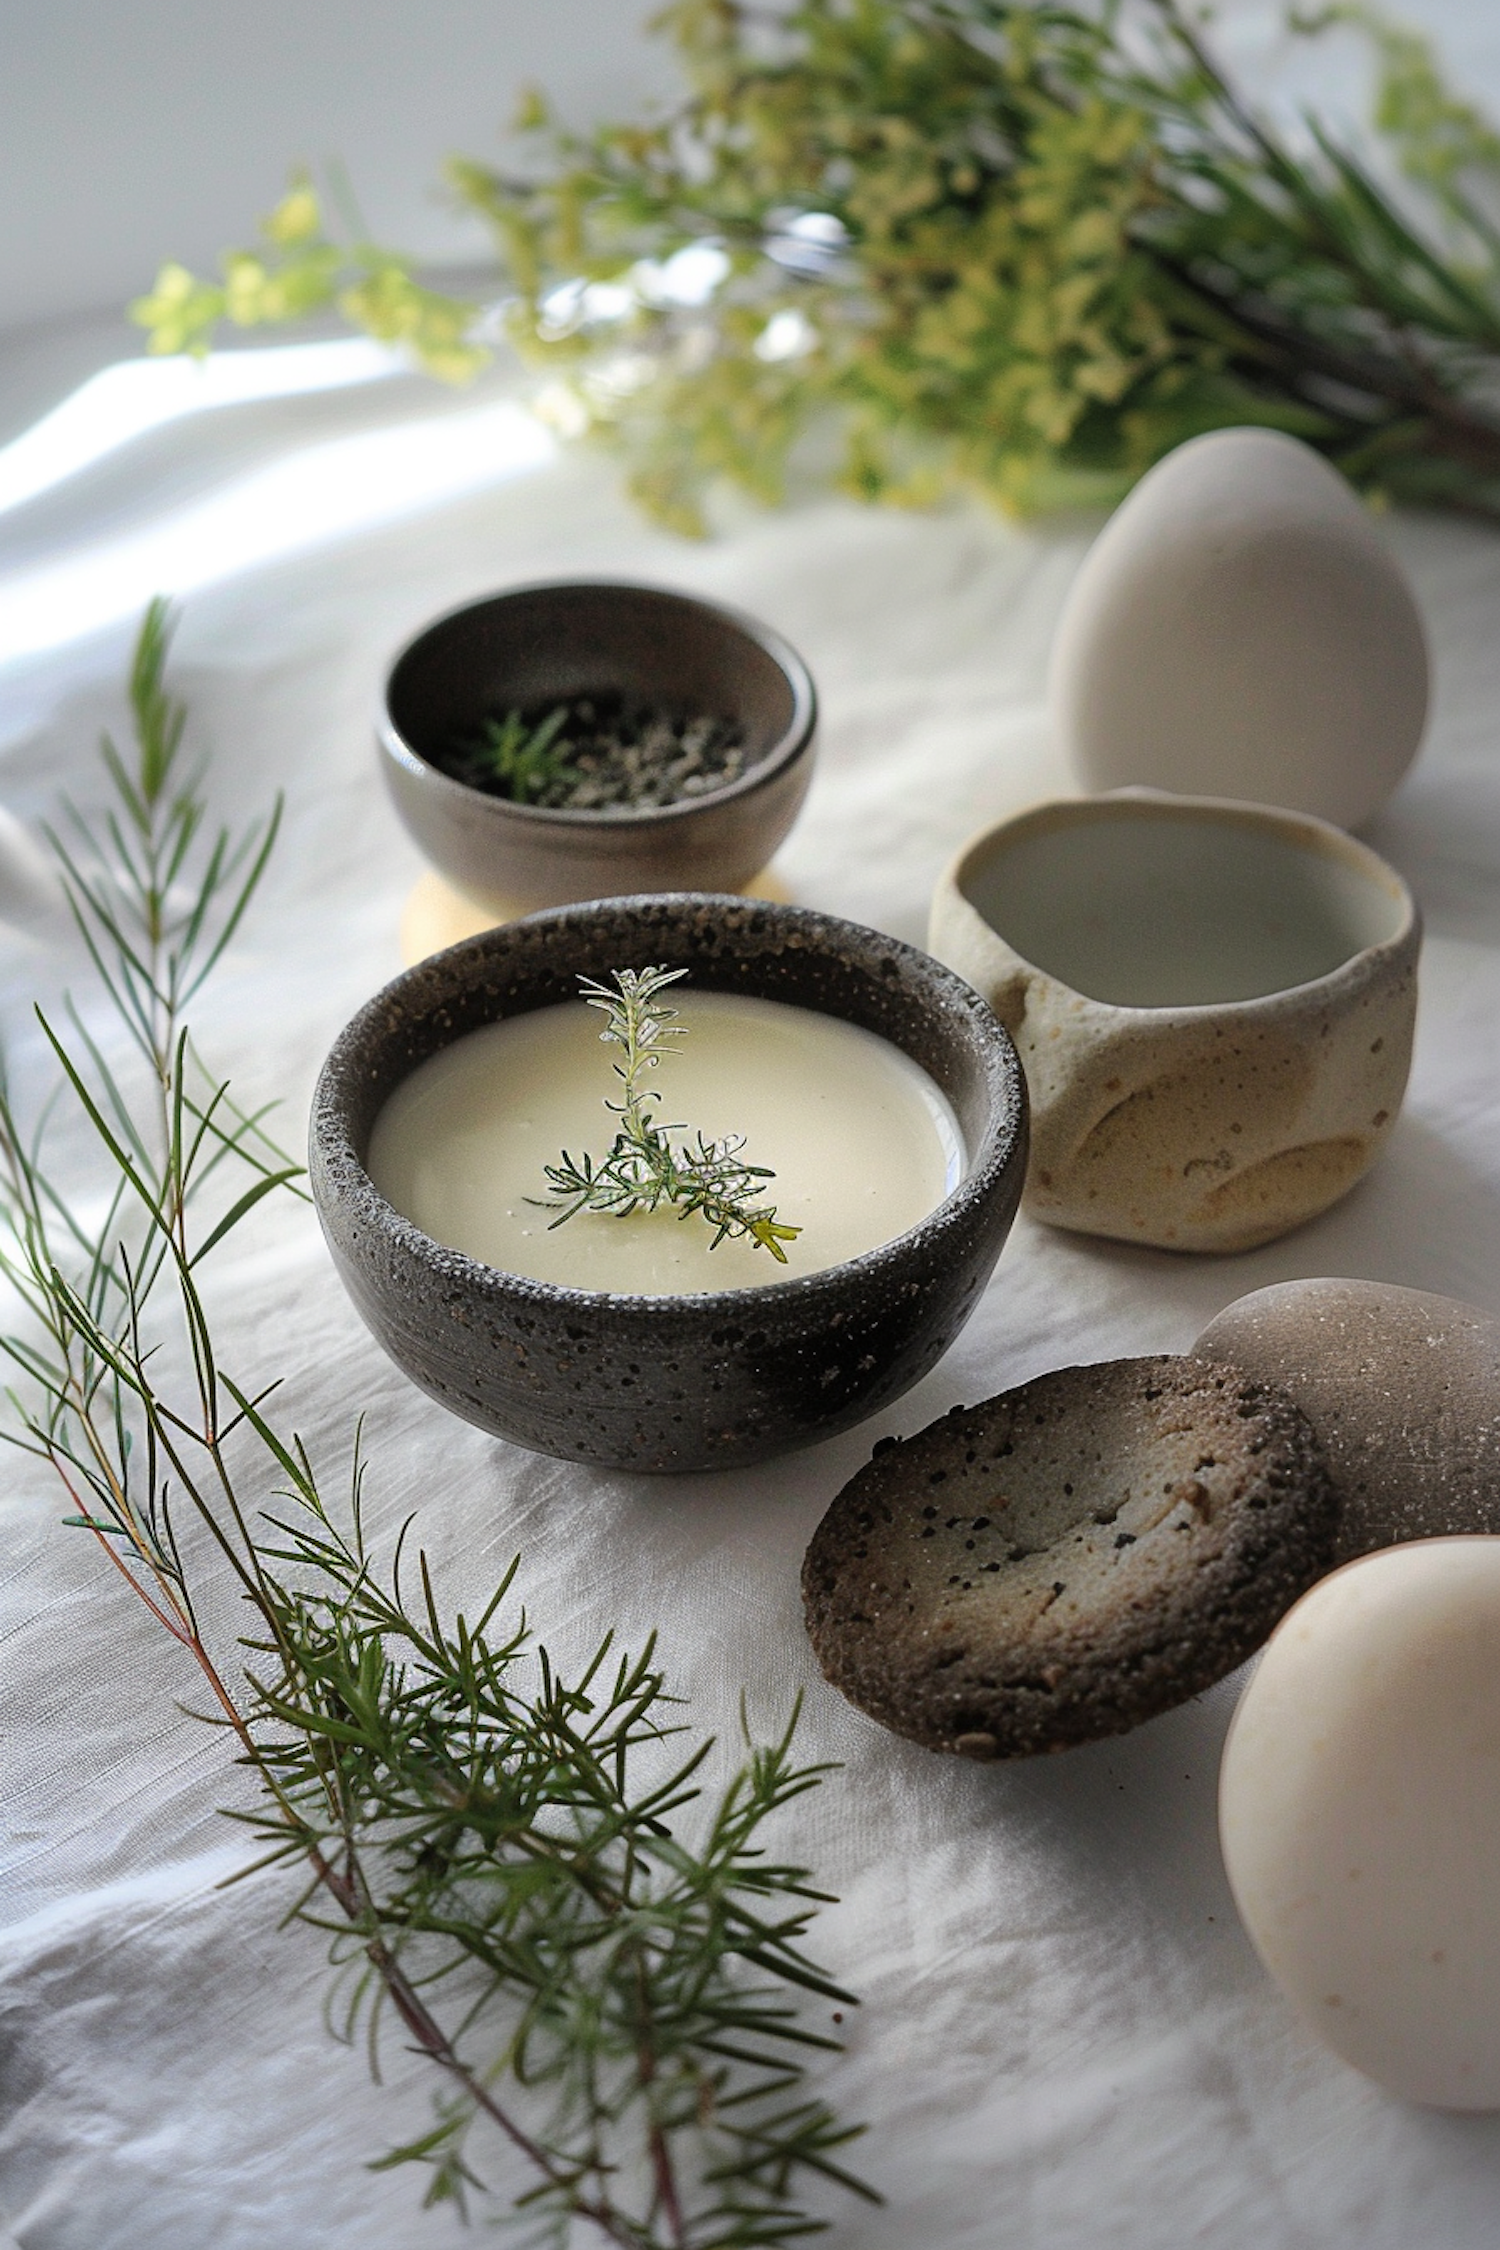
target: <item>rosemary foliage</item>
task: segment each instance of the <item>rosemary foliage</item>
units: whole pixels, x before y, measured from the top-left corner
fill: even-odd
[[[688,974],[687,970],[654,966],[613,971],[615,990],[583,975],[578,978],[587,1004],[603,1011],[607,1021],[600,1040],[618,1047],[624,1059],[612,1065],[624,1098],[604,1104],[620,1121],[610,1152],[596,1164],[587,1154],[577,1160],[564,1150],[558,1164],[543,1167],[553,1192],[541,1205],[558,1210],[549,1232],[586,1210],[622,1217],[672,1206],[683,1221],[699,1214],[714,1230],[713,1249],[726,1239],[742,1239],[787,1263],[783,1243],[796,1239],[802,1229],[777,1222],[775,1206],[757,1204],[762,1182],[776,1177],[773,1170],[744,1162],[745,1135],[730,1134],[710,1141],[699,1131],[686,1143],[674,1144],[670,1136],[686,1128],[660,1125],[652,1111],[662,1096],[645,1080],[686,1031],[659,993]]]
[[[568,740],[556,740],[570,719],[568,705],[560,705],[534,724],[515,708],[486,722],[482,737],[445,759],[445,770],[471,785],[481,785],[518,803],[538,803],[548,794],[576,783],[578,776]]]
[[[624,451],[638,498],[684,532],[702,531],[704,492],[721,477],[775,502],[794,459],[819,474],[833,437],[836,481],[869,500],[924,502],[955,486],[979,491],[1009,510],[1112,500],[1176,443],[1215,426],[1259,422],[1308,439],[1372,494],[1500,513],[1500,225],[1500,134],[1444,85],[1426,44],[1357,4],[1321,8],[1296,26],[1310,35],[1352,23],[1373,43],[1379,76],[1375,123],[1394,186],[1313,118],[1294,142],[1252,111],[1225,76],[1179,0],[802,0],[785,15],[736,0],[675,0],[659,19],[677,44],[690,91],[673,115],[573,136],[531,95],[521,116],[535,154],[524,175],[457,160],[447,176],[458,204],[488,221],[512,290],[505,318],[521,350],[557,373],[539,401],[564,431],[601,431]],[[328,233],[315,191],[300,179],[256,250],[231,253],[217,285],[169,265],[133,311],[155,350],[203,349],[220,321],[258,322],[329,301],[377,334],[398,334],[438,374],[466,373],[452,329],[469,336],[477,308],[428,294],[402,327],[384,309],[413,279],[398,259]]]
[[[114,804],[95,822],[72,810],[56,844],[71,905],[105,998],[134,1049],[134,1069],[118,1070],[80,1009],[42,1026],[99,1162],[81,1197],[71,1198],[48,1167],[50,1105],[27,1133],[10,1098],[0,1101],[4,1273],[27,1316],[0,1344],[15,1370],[10,1438],[56,1472],[80,1528],[190,1661],[260,1793],[247,1818],[265,1863],[290,1863],[304,1878],[287,1914],[328,1933],[339,1972],[337,2027],[372,2044],[389,2018],[443,2075],[434,2126],[381,2161],[426,2165],[430,2204],[485,2194],[486,2143],[519,2153],[531,2181],[512,2213],[529,2240],[563,2250],[578,2223],[627,2250],[751,2250],[820,2231],[800,2198],[813,2178],[860,2189],[837,2160],[852,2133],[805,2084],[808,2057],[837,2043],[798,2018],[798,1994],[849,2003],[802,1950],[819,1892],[804,1869],[765,1856],[762,1825],[821,1778],[792,1757],[793,1720],[714,1794],[703,1778],[712,1743],[686,1734],[651,1646],[631,1657],[604,1640],[577,1678],[560,1674],[512,1604],[514,1565],[477,1618],[446,1614],[406,1531],[384,1566],[365,1542],[357,1439],[349,1506],[331,1508],[303,1444],[272,1421],[272,1392],[222,1365],[199,1276],[204,1262],[275,1191],[301,1192],[298,1169],[198,1061],[183,1014],[247,910],[273,843],[276,819],[210,834],[196,778],[181,769],[184,715],[164,686],[169,617],[151,605],[130,676],[136,749],[103,748]],[[226,1590],[244,1598],[252,1622],[225,1648],[205,1622]]]

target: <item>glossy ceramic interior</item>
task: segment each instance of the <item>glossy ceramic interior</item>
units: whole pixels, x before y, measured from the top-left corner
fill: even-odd
[[[1365,949],[1392,941],[1408,916],[1408,902],[1383,865],[1357,845],[1351,850],[1322,831],[1164,804],[1104,799],[1063,819],[1016,823],[970,850],[959,882],[964,895],[1015,951],[1050,976],[1095,1000],[1123,1007],[1184,1007],[1252,999],[1327,976]]]

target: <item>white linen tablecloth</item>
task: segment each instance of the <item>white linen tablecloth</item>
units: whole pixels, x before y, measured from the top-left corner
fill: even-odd
[[[1476,525],[1403,518],[1388,533],[1414,578],[1436,647],[1438,694],[1427,750],[1371,839],[1412,881],[1428,922],[1417,1055],[1406,1112],[1378,1170],[1323,1219],[1255,1254],[1195,1261],[1018,1225],[978,1314],[935,1373],[873,1425],[746,1473],[653,1480],[566,1467],[483,1437],[410,1389],[369,1340],[338,1285],[309,1212],[265,1208],[209,1273],[225,1357],[253,1374],[288,1374],[286,1414],[331,1465],[366,1412],[373,1521],[387,1531],[413,1509],[449,1599],[472,1605],[519,1549],[520,1585],[541,1635],[566,1659],[612,1624],[636,1644],[652,1626],[697,1722],[733,1743],[742,1687],[763,1730],[805,1691],[804,1750],[843,1769],[784,1816],[778,1841],[841,1895],[816,1926],[814,1950],[865,1999],[822,2083],[840,2110],[873,2125],[861,2155],[886,2207],[834,2206],[838,2250],[1325,2250],[1488,2250],[1500,2236],[1500,2120],[1424,2113],[1390,2099],[1316,2046],[1265,1979],[1235,1918],[1215,1844],[1215,1775],[1235,1682],[1120,1741],[1021,1766],[975,1771],[885,1735],[820,1681],[800,1624],[797,1571],[809,1531],[873,1442],[1062,1363],[1184,1347],[1219,1307],[1268,1281],[1325,1273],[1387,1279],[1500,1307],[1500,536]],[[909,517],[818,499],[690,547],[642,523],[599,457],[558,451],[495,381],[459,398],[389,377],[181,416],[60,475],[0,514],[0,896],[3,1027],[23,1085],[39,1068],[28,1004],[86,976],[26,835],[63,789],[97,802],[96,731],[123,726],[122,674],[138,610],[156,589],[184,597],[173,672],[219,803],[239,814],[286,790],[287,825],[259,902],[198,1012],[201,1045],[248,1097],[279,1096],[295,1142],[322,1054],[354,1008],[397,969],[397,919],[419,866],[378,784],[369,724],[387,654],[431,613],[503,583],[568,574],[631,574],[724,598],[766,618],[806,655],[824,698],[820,761],[807,811],[777,864],[796,898],[921,942],[933,878],[969,831],[1066,783],[1049,743],[1042,682],[1051,623],[1094,524],[1016,530],[971,508]],[[247,1847],[215,1808],[244,1796],[220,1738],[178,1711],[194,1681],[77,1533],[39,1465],[10,1455],[0,1485],[6,1573],[0,1628],[4,1832],[0,1950],[0,2221],[26,2250],[402,2250],[459,2239],[451,2216],[418,2214],[420,2174],[370,2174],[364,2161],[425,2126],[433,2074],[389,2041],[382,2087],[323,2031],[317,1937],[277,1931],[287,1879],[215,1889]]]

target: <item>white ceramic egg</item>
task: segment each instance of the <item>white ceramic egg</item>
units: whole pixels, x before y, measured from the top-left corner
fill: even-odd
[[[1220,1768],[1220,1832],[1225,1864],[1241,1917],[1269,1972],[1316,2033],[1344,2059],[1394,2093],[1425,2104],[1469,2110],[1500,2109],[1500,1536],[1417,1541],[1358,1559],[1317,1584],[1281,1621],[1239,1702]]]
[[[1430,667],[1422,622],[1406,577],[1346,480],[1304,443],[1270,429],[1236,428],[1196,437],[1159,462],[1117,510],[1087,556],[1069,595],[1053,646],[1050,693],[1055,723],[1079,784],[1088,793],[1135,785],[1279,805],[1355,828],[1387,802],[1417,752],[1426,719]]]

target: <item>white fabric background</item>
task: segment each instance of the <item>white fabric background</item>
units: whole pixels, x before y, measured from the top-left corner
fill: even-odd
[[[940,1368],[876,1424],[758,1471],[661,1481],[579,1471],[498,1444],[448,1418],[395,1375],[351,1313],[306,1213],[267,1214],[219,1264],[212,1294],[229,1363],[290,1378],[286,1414],[331,1463],[367,1411],[376,1521],[389,1527],[413,1508],[451,1599],[472,1604],[520,1549],[524,1595],[547,1642],[576,1655],[609,1623],[637,1642],[652,1625],[698,1722],[732,1738],[741,1687],[766,1728],[806,1689],[805,1749],[845,1768],[785,1817],[781,1841],[842,1896],[817,1925],[816,1951],[865,1997],[826,2092],[874,2128],[863,2155],[885,2210],[837,2209],[838,2250],[1326,2250],[1481,2250],[1500,2232],[1500,2120],[1424,2114],[1389,2099],[1312,2044],[1262,1975],[1233,1915],[1214,1841],[1214,1779],[1234,1683],[1121,1741],[1016,1769],[970,1770],[887,1737],[819,1681],[801,1629],[795,1580],[805,1537],[875,1439],[1069,1361],[1185,1346],[1216,1309],[1266,1281],[1328,1273],[1384,1278],[1500,1306],[1500,762],[1500,536],[1480,527],[1410,518],[1391,525],[1436,643],[1438,696],[1427,752],[1371,838],[1411,879],[1428,918],[1417,1057],[1406,1114],[1378,1171],[1323,1220],[1256,1254],[1195,1262],[1018,1225],[979,1313]],[[351,1011],[397,968],[397,917],[418,865],[379,790],[368,725],[384,659],[431,612],[511,580],[583,572],[628,573],[724,597],[766,617],[806,654],[824,697],[821,763],[804,819],[777,864],[799,899],[921,940],[932,879],[964,835],[1007,809],[1066,786],[1049,746],[1041,688],[1050,626],[1093,524],[1016,531],[972,509],[911,518],[821,500],[691,548],[643,526],[596,457],[559,454],[510,415],[499,381],[457,400],[409,380],[204,414],[144,437],[0,520],[0,789],[8,818],[31,824],[64,788],[96,800],[95,732],[124,723],[120,683],[135,614],[155,588],[188,590],[174,670],[222,803],[241,811],[287,790],[288,824],[259,905],[200,1013],[202,1043],[248,1096],[280,1095],[295,1140],[320,1058]],[[275,1930],[284,1884],[213,1889],[244,1848],[214,1810],[241,1790],[218,1738],[173,1708],[193,1684],[80,1536],[59,1529],[57,1494],[17,1455],[3,1470],[3,1937],[0,1947],[0,2215],[24,2250],[404,2250],[458,2240],[450,2218],[416,2216],[420,2179],[361,2166],[425,2122],[431,2077],[391,2044],[383,2088],[320,2027],[318,1941]],[[21,1078],[36,1067],[28,1004],[81,972],[18,828],[5,828],[0,855],[4,1028]]]

